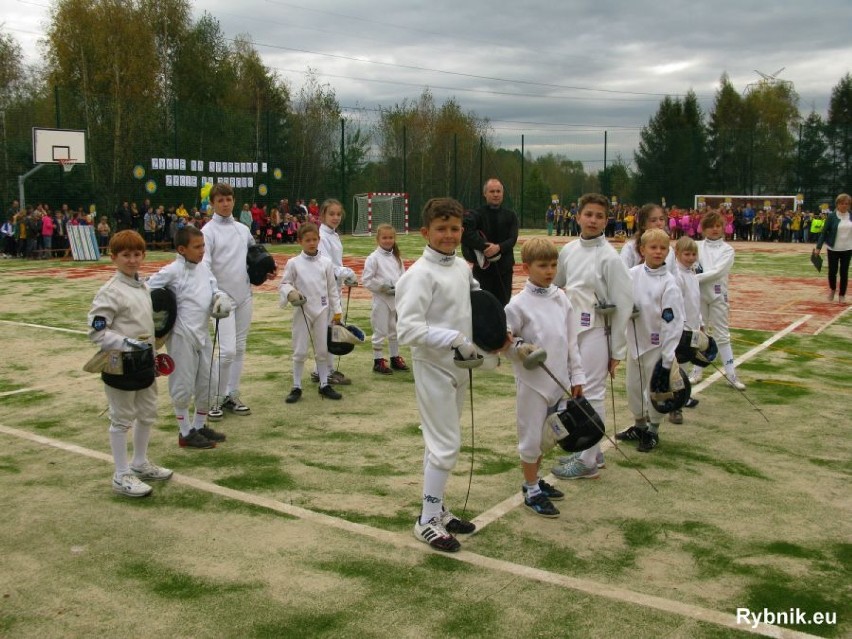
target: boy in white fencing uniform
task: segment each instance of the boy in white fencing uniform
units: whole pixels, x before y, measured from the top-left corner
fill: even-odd
[[[392,375],[392,370],[407,371],[408,367],[400,355],[396,327],[397,321],[396,317],[395,284],[405,271],[396,240],[395,228],[389,224],[381,224],[376,231],[377,247],[365,261],[362,277],[362,285],[372,293],[371,320],[374,360],[373,371],[385,375]],[[390,358],[390,368],[383,356],[383,343],[387,338]]]
[[[280,303],[283,308],[288,302],[294,307],[292,330],[293,350],[293,387],[284,402],[294,403],[300,400],[302,395],[302,376],[305,362],[307,358],[309,341],[313,343],[320,384],[318,393],[327,399],[339,400],[343,396],[329,384],[329,376],[327,336],[329,323],[340,323],[341,315],[339,291],[334,274],[334,268],[330,260],[318,252],[319,232],[315,224],[305,223],[297,230],[297,237],[303,252],[287,261],[279,289]]]
[[[716,341],[720,357],[724,365],[726,378],[730,385],[739,390],[745,390],[745,386],[737,377],[735,369],[729,327],[728,277],[734,262],[735,253],[733,247],[724,240],[725,219],[718,211],[710,211],[701,220],[702,235],[705,239],[697,242],[699,268],[697,276],[701,294],[701,314],[706,326],[707,333]],[[699,383],[703,373],[703,367],[695,366],[690,377],[691,383]]]
[[[210,404],[210,390],[218,387],[211,366],[213,348],[209,333],[209,320],[211,316],[221,321],[230,313],[231,305],[229,296],[218,289],[216,280],[203,260],[205,245],[203,232],[188,224],[176,232],[175,241],[178,254],[173,262],[148,279],[150,288],[168,288],[174,293],[177,301],[177,315],[174,327],[165,340],[168,352],[175,362],[175,370],[169,377],[169,388],[179,429],[179,446],[204,449],[215,448],[216,442],[225,442],[226,436],[207,426],[206,421]],[[194,397],[195,416],[190,420],[189,407]]]
[[[547,352],[547,366],[558,379],[571,388],[572,396],[578,397],[582,395],[585,376],[580,359],[574,310],[564,291],[552,284],[557,270],[558,251],[552,243],[542,238],[532,238],[523,245],[521,255],[524,268],[529,277],[522,290],[512,298],[506,309],[507,324],[515,342],[507,354],[513,363],[517,389],[516,412],[519,442],[518,447],[524,479],[523,492],[525,506],[538,515],[551,518],[559,516],[559,510],[550,502],[564,498],[564,493],[538,477],[542,455],[548,451],[543,448],[542,438],[546,419],[551,407],[556,406],[564,394],[562,388],[541,368],[527,370],[522,361],[540,347]]]
[[[626,328],[632,309],[633,302],[629,274],[620,257],[604,236],[609,209],[609,200],[601,194],[591,193],[581,196],[576,220],[580,228],[580,238],[561,248],[554,285],[564,288],[574,310],[580,355],[586,378],[584,395],[605,424],[606,418],[606,389],[608,377],[614,375],[617,366],[626,356]],[[605,461],[599,443],[584,452],[559,459],[560,464],[552,469],[553,474],[563,479],[593,479],[599,476],[598,469],[604,467]]]
[[[633,324],[627,331],[628,346],[627,379],[628,405],[636,424],[615,435],[620,441],[639,440],[637,451],[649,452],[659,445],[659,426],[664,414],[657,411],[650,401],[649,384],[657,362],[661,360],[663,369],[671,370],[675,362],[675,352],[684,328],[683,298],[677,283],[665,263],[670,248],[668,234],[661,229],[650,229],[640,237],[640,250],[645,262],[630,269],[634,302],[639,314],[631,320]]]
[[[138,278],[138,271],[145,257],[146,247],[144,239],[135,231],[126,230],[117,233],[110,239],[109,252],[118,272],[97,292],[88,316],[89,338],[100,347],[102,353],[113,353],[122,363],[122,373],[101,372],[105,391],[109,404],[109,436],[115,467],[112,483],[114,492],[129,497],[145,497],[153,491],[145,481],[168,480],[172,475],[172,471],[153,464],[147,458],[147,450],[153,424],[157,414],[157,389],[153,356],[154,324],[152,303],[148,287]],[[133,457],[128,464],[127,451],[127,432],[133,430]]]
[[[415,380],[415,391],[425,445],[422,511],[414,526],[414,537],[444,552],[456,552],[462,547],[452,533],[470,534],[476,526],[453,515],[444,505],[444,494],[449,475],[457,461],[461,445],[460,416],[469,385],[468,372],[454,362],[454,354],[460,365],[481,360],[472,341],[472,324],[470,292],[480,288],[466,262],[455,254],[461,239],[464,210],[459,202],[450,198],[431,198],[423,209],[421,235],[429,242],[423,254],[398,281],[396,288],[399,342],[411,346]]]
[[[241,416],[251,415],[251,410],[240,399],[240,380],[244,363],[248,332],[251,323],[253,304],[251,287],[246,265],[248,248],[255,243],[250,230],[233,218],[234,199],[233,189],[226,183],[216,183],[208,195],[214,211],[212,219],[202,229],[205,240],[204,262],[216,279],[220,289],[229,295],[232,301],[232,313],[219,322],[220,361],[217,373],[218,383],[215,402],[208,415],[210,421],[217,421],[223,417],[223,409]]]

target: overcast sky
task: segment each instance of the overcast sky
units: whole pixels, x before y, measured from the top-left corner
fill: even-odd
[[[783,67],[780,78],[794,83],[804,115],[814,108],[825,116],[832,87],[852,68],[852,3],[848,0],[707,0],[700,2],[635,0],[583,2],[535,1],[498,3],[475,0],[435,0],[431,2],[314,0],[294,3],[277,0],[198,0],[193,6],[197,18],[205,10],[218,19],[228,38],[247,33],[265,62],[298,90],[309,66],[333,87],[349,118],[372,121],[375,109],[416,98],[427,85],[439,104],[453,95],[464,109],[491,119],[496,139],[505,148],[519,148],[524,133],[525,149],[537,155],[552,150],[586,162],[589,171],[602,168],[604,130],[608,131],[608,160],[619,154],[631,162],[640,129],[656,111],[663,96],[694,90],[709,113],[720,75],[726,71],[739,92],[760,78],[756,70],[771,75]],[[29,62],[38,59],[37,43],[48,16],[48,4],[42,0],[3,0],[3,27],[22,44]]]

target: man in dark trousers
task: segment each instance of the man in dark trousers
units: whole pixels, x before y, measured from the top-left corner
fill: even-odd
[[[474,211],[469,211],[465,218],[462,240],[462,251],[466,260],[473,263],[473,274],[483,289],[493,293],[504,306],[510,301],[512,290],[512,277],[514,261],[513,250],[518,238],[518,220],[515,212],[502,207],[504,192],[502,183],[494,178],[487,180],[483,188],[486,204]]]

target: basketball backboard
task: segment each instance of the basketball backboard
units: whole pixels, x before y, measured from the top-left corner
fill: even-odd
[[[86,130],[77,130],[33,127],[33,158],[35,164],[59,164],[66,160],[70,160],[77,164],[86,164]]]

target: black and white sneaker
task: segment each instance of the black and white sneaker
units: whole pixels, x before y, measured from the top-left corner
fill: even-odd
[[[207,416],[208,421],[215,422],[220,421],[224,418],[224,413],[220,404],[214,404],[209,410]]]
[[[544,480],[539,478],[538,484],[543,494],[549,499],[554,501],[564,500],[564,493]],[[522,485],[522,492],[526,498],[527,489],[526,485]]]
[[[469,521],[460,518],[456,516],[450,511],[444,508],[441,513],[441,521],[448,533],[455,534],[470,534],[474,532],[476,528],[476,525]]]
[[[232,395],[227,397],[222,405],[222,408],[229,411],[234,414],[240,416],[246,416],[251,415],[251,411],[249,407],[243,404],[240,400],[238,395]],[[208,418],[210,417],[210,413],[208,413]]]
[[[425,524],[420,524],[419,518],[416,520],[413,531],[415,538],[429,545],[433,548],[445,552],[456,552],[461,549],[461,545],[455,537],[449,533],[441,521],[441,516],[436,516],[431,519]]]
[[[648,430],[642,432],[639,443],[637,447],[637,452],[649,452],[656,448],[659,444],[659,435]]]
[[[646,432],[646,428],[636,424],[635,424],[622,431],[615,434],[615,439],[619,441],[636,441],[640,440],[643,432]]]

